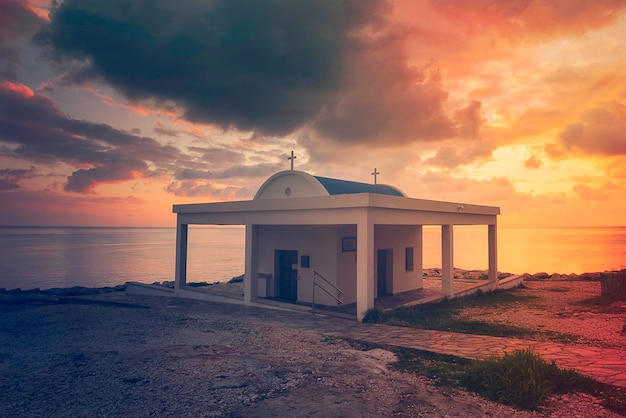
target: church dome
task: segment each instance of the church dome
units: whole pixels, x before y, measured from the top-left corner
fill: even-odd
[[[325,177],[313,176],[305,172],[288,170],[276,173],[266,180],[256,193],[254,200],[265,199],[272,199],[296,197],[309,197],[335,195],[365,193],[371,193],[388,195],[402,197],[408,197],[403,192],[396,188],[388,185],[363,183],[330,178]]]

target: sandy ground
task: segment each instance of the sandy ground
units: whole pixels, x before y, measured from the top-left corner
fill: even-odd
[[[308,321],[312,315],[262,310],[252,308],[165,298],[134,297],[115,292],[88,299],[10,303],[0,303],[0,416],[130,416],[134,417],[153,416],[261,417],[270,416],[321,417],[444,417],[617,416],[604,410],[596,399],[583,395],[569,395],[552,401],[542,413],[521,412],[460,391],[438,388],[425,378],[395,371],[386,366],[395,359],[393,354],[384,350],[363,351],[341,340],[325,337],[312,327],[293,327],[296,321]],[[608,329],[624,320],[623,313],[606,313],[574,308],[571,301],[590,292],[588,282],[530,282],[524,292],[533,292],[540,297],[527,306],[503,306],[491,312],[460,312],[467,316],[513,324],[533,320],[533,326],[547,329],[571,326],[573,332],[578,330],[585,344],[623,344],[623,335],[616,336],[610,331],[600,335],[580,331],[581,315],[596,319]]]

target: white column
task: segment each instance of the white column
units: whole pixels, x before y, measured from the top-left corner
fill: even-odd
[[[419,288],[423,288],[423,225],[416,225],[416,231],[414,249],[414,269],[417,275],[417,284]]]
[[[441,233],[442,235],[442,293],[447,296],[454,296],[453,282],[454,274],[453,249],[453,225],[442,225]]]
[[[186,286],[188,238],[188,224],[183,224],[177,221],[176,246],[175,278],[175,293],[178,297],[180,288]]]
[[[245,262],[244,289],[244,303],[250,303],[258,297],[259,278],[258,271],[258,225],[246,224]]]
[[[488,240],[489,262],[489,267],[488,278],[492,288],[493,289],[497,288],[498,281],[497,276],[497,219],[494,224],[488,226]]]
[[[369,219],[366,208],[364,215],[359,221],[357,225],[357,267],[356,290],[357,320],[362,320],[365,312],[369,309],[374,307],[374,292],[375,288],[374,284],[374,226]]]

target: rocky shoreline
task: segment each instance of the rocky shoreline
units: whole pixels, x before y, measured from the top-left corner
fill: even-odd
[[[36,295],[64,297],[71,296],[80,296],[114,292],[120,292],[125,291],[125,284],[120,285],[99,287],[71,286],[73,287],[42,289],[37,288],[29,289],[24,289],[18,288],[12,289],[0,288],[0,299],[5,295],[23,296],[28,295],[32,296]],[[603,272],[593,272],[578,274],[574,273],[568,274],[539,272],[534,274],[526,273],[520,275],[526,280],[562,280],[585,281],[598,281],[604,277],[617,277],[621,271],[605,271]],[[487,280],[488,270],[469,270],[454,268],[454,275],[455,279],[467,280]],[[236,283],[243,282],[243,275],[234,277],[226,282],[215,281],[211,282],[204,281],[188,283],[187,286],[198,287],[217,285],[223,283]],[[424,269],[423,276],[426,278],[436,278],[441,277],[441,269],[437,268]],[[150,283],[154,285],[158,285],[170,288],[174,288],[174,281],[163,281]],[[503,272],[498,272],[499,280],[513,275],[513,273]]]

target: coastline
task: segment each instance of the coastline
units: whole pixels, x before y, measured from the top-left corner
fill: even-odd
[[[81,286],[56,287],[45,289],[36,288],[24,289],[19,287],[8,289],[0,286],[0,295],[31,295],[54,296],[75,296],[124,291],[125,289],[125,284],[116,284],[118,285],[93,287]],[[554,273],[540,272],[532,274],[528,273],[520,274],[525,280],[563,280],[586,281],[598,281],[601,277],[606,276],[616,275],[622,270],[606,270],[599,272],[588,272],[579,274],[573,273]],[[475,281],[483,279],[487,277],[487,270],[471,270],[455,268],[454,278],[462,280]],[[222,284],[234,283],[243,281],[243,275],[233,277],[227,281],[211,281],[191,282],[187,285],[195,287],[210,286]],[[441,268],[424,268],[424,279],[433,279],[441,278]],[[170,288],[174,288],[174,281],[157,281],[145,284],[159,285]],[[499,272],[497,277],[501,279],[513,275],[513,273],[503,272]]]

